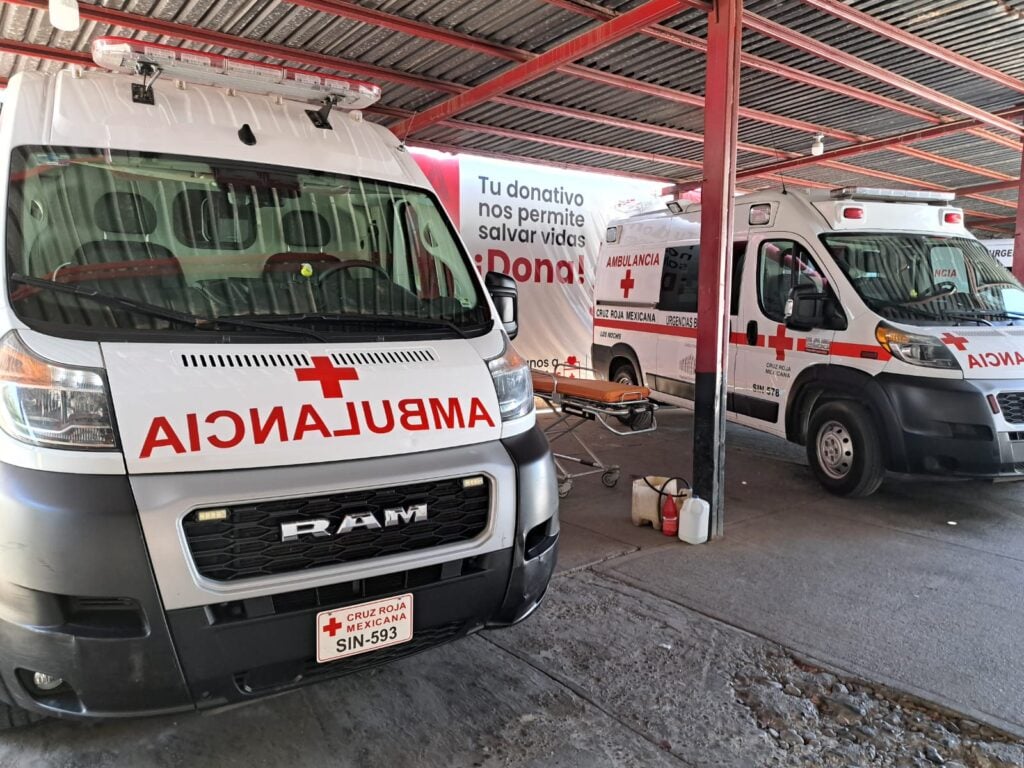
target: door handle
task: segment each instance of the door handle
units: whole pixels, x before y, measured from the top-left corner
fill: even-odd
[[[746,329],[747,345],[755,346],[757,345],[758,331],[758,325],[756,320],[752,320],[748,322]]]

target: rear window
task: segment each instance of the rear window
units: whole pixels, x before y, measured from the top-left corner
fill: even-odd
[[[252,195],[247,191],[226,191],[219,189],[193,189],[180,191],[174,198],[172,213],[174,235],[180,244],[189,248],[243,250],[251,247],[255,243],[257,228],[256,213]]]

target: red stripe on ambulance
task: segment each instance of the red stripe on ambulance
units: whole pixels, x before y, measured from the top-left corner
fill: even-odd
[[[697,335],[697,328],[667,326],[653,323],[594,318],[595,327],[604,327],[616,329],[695,339]],[[846,357],[884,361],[889,360],[892,356],[879,345],[868,345],[833,341],[831,345],[829,354],[835,357]],[[774,338],[759,334],[754,345],[749,344],[746,334],[741,332],[732,332],[730,336],[730,343],[734,345],[763,347]],[[806,340],[799,339],[797,351],[806,351]],[[783,343],[786,349],[791,351],[792,347]],[[780,350],[776,350],[778,356]]]

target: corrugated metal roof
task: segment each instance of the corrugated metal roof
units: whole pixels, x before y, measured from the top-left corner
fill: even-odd
[[[300,0],[100,0],[101,7],[136,15],[129,27],[86,20],[76,34],[52,30],[43,10],[0,1],[0,38],[66,51],[85,51],[94,37],[117,34],[273,62],[297,64],[282,55],[253,54],[251,46],[268,43],[330,57],[329,71],[365,76],[368,66],[384,89],[383,113],[370,116],[384,123],[427,108],[597,26],[613,15],[643,5],[642,0],[520,0],[504,2],[449,0],[318,0],[315,11]],[[701,134],[703,117],[705,13],[681,3],[679,11],[649,34],[633,34],[578,59],[576,64],[528,81],[510,93],[515,99],[486,102],[412,135],[410,140],[560,164],[575,164],[684,182],[699,178],[702,143],[658,128]],[[827,150],[922,129],[963,116],[920,96],[748,28],[743,35],[743,52],[765,60],[741,72],[741,106],[748,111],[740,120],[739,170],[771,166],[779,160],[808,154],[815,125],[823,131]],[[995,128],[987,136],[963,132],[843,158],[842,165],[806,165],[786,173],[790,183],[895,185],[893,178],[952,189],[1018,176],[1021,152]],[[1024,92],[943,61],[794,0],[746,0],[745,11],[990,113],[1024,103]],[[1024,14],[1011,14],[1011,4],[986,0],[846,0],[845,5],[1021,80],[1024,76],[1024,58],[1016,41],[1024,40]],[[969,212],[1003,218],[1013,213],[1017,190],[1005,189],[962,200]],[[237,36],[237,48],[197,43],[188,28],[171,37],[144,31],[153,19]],[[54,71],[64,63],[8,53],[0,53],[0,77],[24,70]],[[859,97],[795,79],[793,69],[863,93]],[[779,184],[776,177],[744,179],[745,190]],[[362,20],[365,10],[385,16]],[[411,83],[405,75],[428,79]]]

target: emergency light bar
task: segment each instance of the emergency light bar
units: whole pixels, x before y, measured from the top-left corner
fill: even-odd
[[[849,199],[899,202],[948,203],[955,199],[955,194],[951,192],[946,192],[923,190],[903,190],[860,187],[844,187],[831,190],[829,195],[832,200]]]
[[[353,110],[364,109],[379,101],[381,88],[372,84],[337,77],[168,46],[115,37],[102,37],[92,43],[93,60],[100,67],[114,71],[132,74],[140,74],[140,65],[154,67],[168,77],[201,84],[231,88],[250,93],[274,95],[314,104],[323,104],[325,99],[334,98],[337,107]]]

